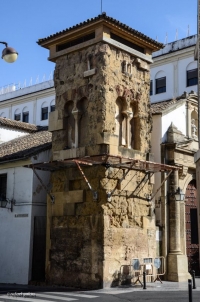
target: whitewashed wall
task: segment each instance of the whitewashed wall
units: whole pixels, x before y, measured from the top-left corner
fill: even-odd
[[[37,178],[33,173],[32,169],[20,167],[8,168],[3,170],[1,165],[0,173],[2,174],[7,173],[7,197],[10,199],[15,199],[16,203],[13,207],[13,212],[6,208],[0,208],[0,223],[1,221],[0,234],[1,241],[0,248],[0,283],[10,283],[27,284],[31,278],[33,237],[34,217],[37,216],[46,216],[46,192]],[[45,151],[36,156],[34,161],[39,162],[43,160],[48,161],[50,158],[50,151]],[[40,171],[38,173],[42,179],[45,185],[49,185],[49,172]],[[16,217],[22,214],[27,214],[29,217]]]
[[[186,108],[185,104],[183,104],[179,107],[174,109],[175,110],[170,111],[162,116],[162,142],[165,142],[166,140],[166,133],[168,129],[172,122],[185,136],[186,134]]]
[[[0,173],[7,173],[7,197],[10,199],[14,198],[17,202],[12,213],[9,209],[0,208],[0,222],[1,220],[0,235],[1,240],[0,249],[1,258],[0,256],[0,283],[12,283],[27,284],[29,276],[30,249],[31,233],[31,226],[32,206],[19,204],[23,202],[27,203],[31,203],[32,198],[31,194],[32,190],[32,171],[24,171],[25,168],[9,168],[11,169],[0,170]],[[29,217],[15,217],[20,214],[27,214]]]
[[[28,134],[27,133],[19,131],[13,130],[11,130],[0,128],[0,143],[6,142],[15,138],[23,136]]]

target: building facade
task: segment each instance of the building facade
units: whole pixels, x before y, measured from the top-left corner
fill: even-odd
[[[153,63],[151,66],[151,85],[150,89],[151,103],[169,100],[175,98],[180,97],[184,92],[189,93],[193,91],[197,94],[198,75],[197,77],[197,62],[194,58],[194,53],[197,40],[197,35],[193,35],[167,44],[160,50],[153,53]]]
[[[194,155],[198,148],[198,131],[195,122],[198,118],[198,101],[197,94],[192,93],[190,94],[184,93],[181,97],[163,102],[153,103],[151,107],[153,116],[152,147],[152,151],[154,155],[155,161],[172,165],[179,167],[178,180],[178,186],[185,195],[185,199],[177,202],[176,227],[178,223],[177,233],[178,247],[177,255],[179,254],[181,258],[185,258],[185,271],[195,270],[199,275],[199,255],[197,203],[196,167],[194,161]],[[166,258],[167,262],[167,280],[173,279],[173,276],[170,276],[169,268],[170,264],[169,259],[171,247],[170,228],[175,228],[174,222],[172,218],[172,212],[171,207],[174,190],[173,184],[174,182],[172,175],[163,173],[162,175],[156,173],[155,179],[154,193],[156,193],[155,200],[156,224],[162,233],[160,245],[160,254]],[[181,280],[181,269],[179,278],[177,275],[177,281]],[[167,179],[163,185],[161,184],[166,177]]]
[[[53,80],[49,80],[42,83],[19,89],[12,91],[3,90],[0,95],[0,117],[4,117],[13,120],[20,121],[44,127],[44,126],[48,126],[48,118],[49,112],[55,111],[55,92]]]
[[[196,177],[194,159],[194,155],[198,147],[198,99],[197,95],[198,85],[198,80],[197,63],[194,56],[197,39],[197,34],[171,43],[166,44],[164,48],[154,53],[153,58],[154,62],[151,67],[151,99],[153,119],[152,146],[152,151],[154,155],[155,161],[171,164],[180,167],[178,178],[179,187],[185,195],[185,201],[177,205],[177,222],[179,225],[177,233],[179,243],[177,254],[188,256],[185,260],[185,267],[188,271],[195,270],[199,275],[199,252],[197,207],[198,203]],[[167,258],[167,275],[169,280],[174,278],[169,271],[170,239],[170,226],[173,222],[170,217],[172,211],[170,207],[170,200],[173,188],[170,188],[174,181],[170,175],[165,183],[161,186],[162,182],[166,175],[155,174],[155,180],[154,193],[158,187],[159,189],[155,197],[156,216],[157,224],[160,228],[162,234],[161,245],[161,254]]]
[[[38,132],[35,125],[9,120],[5,118],[0,118],[0,133],[6,131],[8,137],[11,131],[11,138],[14,132],[17,138],[0,143],[0,217],[1,225],[0,230],[1,242],[0,249],[1,255],[0,264],[1,268],[0,277],[0,283],[27,284],[31,281],[45,281],[45,259],[46,237],[46,191],[44,186],[48,186],[49,180],[49,173],[41,171],[36,172],[23,166],[51,159],[51,133],[44,131]],[[42,184],[39,180],[42,179]],[[24,134],[19,136],[18,134]]]

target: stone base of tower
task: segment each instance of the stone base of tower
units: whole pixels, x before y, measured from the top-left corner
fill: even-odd
[[[186,281],[191,278],[191,276],[188,271],[188,260],[186,255],[169,254],[168,257],[168,271],[167,280],[170,281],[178,282],[182,282]]]

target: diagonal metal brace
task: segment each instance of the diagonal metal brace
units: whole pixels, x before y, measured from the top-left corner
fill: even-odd
[[[32,168],[34,173],[42,185],[44,189],[45,189],[51,200],[51,203],[54,204],[55,203],[55,199],[54,195],[52,195],[50,191],[43,182],[39,175],[37,173],[34,167],[34,165]]]
[[[156,191],[151,198],[150,201],[152,201],[152,200],[158,192],[164,183],[168,178],[173,171],[174,170],[170,170],[169,172],[160,185]]]
[[[83,177],[87,184],[90,190],[92,191],[93,195],[93,200],[97,200],[98,199],[98,195],[97,191],[93,190],[91,185],[88,180],[80,166],[79,163],[84,163],[85,165],[85,162],[81,162],[77,160],[73,160],[76,164]],[[90,163],[89,165],[91,165]]]

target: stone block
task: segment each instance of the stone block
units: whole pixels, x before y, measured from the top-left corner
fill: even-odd
[[[117,156],[118,154],[119,156],[119,147],[115,145],[111,145],[110,143],[109,148],[109,154]]]
[[[90,69],[92,70],[88,70],[84,72],[84,78],[87,77],[89,77],[95,74],[96,73],[96,69]]]
[[[59,119],[58,118],[58,111],[56,110],[54,111],[49,113],[49,122],[48,131],[52,131],[61,130],[63,129],[63,120]]]
[[[75,148],[66,150],[56,151],[53,152],[53,160],[61,160],[73,158],[86,156],[85,155],[85,147],[81,147],[79,148]]]
[[[55,216],[63,216],[63,201],[58,198],[57,199],[55,195],[57,194],[53,194],[55,197],[55,202],[53,206],[52,207],[52,215]]]
[[[63,211],[63,215],[66,216],[75,215],[75,204],[73,203],[66,203],[68,204],[64,204]]]
[[[64,204],[65,203],[78,203],[83,202],[83,190],[73,190],[75,191],[61,192],[56,192],[53,194],[55,197],[55,203],[56,205],[58,201],[59,205],[60,203]]]
[[[111,145],[109,144],[116,146],[118,146],[119,142],[118,140],[119,140],[118,136],[117,135],[113,135],[109,133],[105,132],[100,133],[102,134],[97,133],[97,144],[107,144]]]

